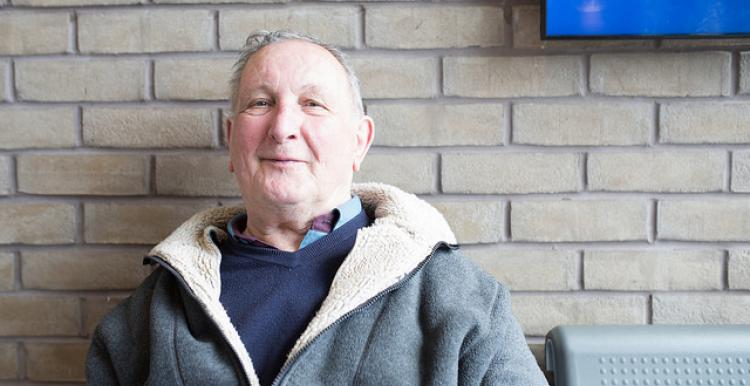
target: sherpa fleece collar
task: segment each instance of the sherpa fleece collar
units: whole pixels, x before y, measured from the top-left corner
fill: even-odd
[[[430,253],[435,244],[441,241],[453,244],[456,240],[443,216],[434,208],[414,195],[385,184],[354,184],[352,192],[361,198],[363,208],[373,221],[372,225],[358,231],[355,245],[335,275],[329,292],[315,316],[295,344],[287,358],[292,357],[324,329],[345,314],[400,280],[417,267]],[[226,237],[226,224],[233,216],[244,211],[241,207],[208,209],[193,216],[151,250],[150,255],[159,257],[180,274],[210,317],[214,319],[224,335],[237,354],[252,384],[259,384],[249,356],[238,334],[219,300],[221,290],[220,269],[221,253],[212,240],[212,234],[221,239]]]

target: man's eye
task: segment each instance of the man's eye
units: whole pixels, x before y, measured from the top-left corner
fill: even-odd
[[[262,99],[261,100],[257,100],[252,102],[250,106],[253,107],[266,107],[270,106],[270,102],[268,100]]]
[[[308,100],[303,103],[304,108],[305,107],[312,108],[324,108],[325,106],[321,103],[315,100]]]

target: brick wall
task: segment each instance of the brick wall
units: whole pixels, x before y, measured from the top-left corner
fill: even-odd
[[[534,0],[429,2],[327,1],[199,0],[0,0],[0,383],[83,382],[83,362],[90,334],[101,315],[129,293],[148,272],[140,264],[141,255],[184,219],[201,208],[238,203],[238,192],[226,168],[227,156],[222,124],[225,114],[228,72],[245,35],[254,29],[296,28],[346,48],[361,78],[368,112],[376,119],[376,143],[357,180],[380,180],[423,196],[445,213],[469,256],[513,289],[515,311],[536,350],[550,327],[564,323],[750,323],[750,59],[750,40],[659,40],[540,42],[538,6]]]

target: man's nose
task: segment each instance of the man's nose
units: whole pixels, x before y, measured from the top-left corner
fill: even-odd
[[[290,140],[297,139],[302,121],[302,112],[298,106],[290,105],[280,105],[277,107],[275,116],[269,129],[269,134],[276,142],[281,143]]]

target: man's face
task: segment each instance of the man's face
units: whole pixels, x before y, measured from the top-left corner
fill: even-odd
[[[362,117],[357,114],[345,70],[331,54],[321,47],[307,42],[291,40],[272,44],[261,49],[251,57],[243,70],[240,82],[235,116],[228,123],[229,130],[230,170],[234,172],[246,204],[275,206],[306,204],[331,208],[348,199],[353,172],[357,170],[372,140],[373,125],[369,117]]]

